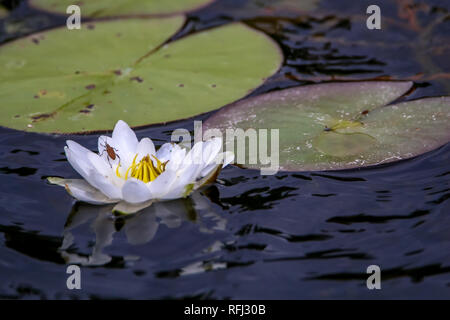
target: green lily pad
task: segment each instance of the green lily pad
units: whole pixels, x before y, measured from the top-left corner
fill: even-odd
[[[82,17],[112,17],[138,15],[165,15],[190,11],[203,7],[215,0],[178,0],[174,1],[162,0],[116,0],[112,1],[108,0],[92,0],[84,1],[62,0],[29,0],[29,5],[35,8],[59,14],[66,14],[67,7],[71,5],[78,5],[81,10]]]
[[[204,131],[215,128],[220,129],[226,138],[225,129],[279,129],[279,170],[295,171],[337,170],[374,165],[413,157],[437,148],[450,141],[450,97],[436,97],[404,102],[392,105],[385,106],[407,92],[412,86],[412,82],[369,82],[332,83],[295,87],[246,99],[226,107],[210,117],[203,126]],[[255,165],[240,163],[246,167],[253,168],[262,168],[266,167],[259,162]],[[270,134],[268,134],[268,153],[270,157]]]
[[[337,157],[356,156],[368,150],[376,144],[376,139],[369,135],[360,133],[339,133],[333,131],[329,132],[325,132],[321,134],[314,140],[313,139],[313,144],[318,151],[328,155]]]
[[[114,20],[91,23],[89,27],[78,30],[69,31],[64,27],[37,34],[8,43],[0,47],[0,95],[2,114],[0,125],[26,131],[63,133],[86,132],[98,130],[110,130],[119,118],[133,126],[140,126],[171,121],[186,118],[216,109],[241,98],[263,83],[265,78],[277,71],[282,61],[283,57],[277,44],[263,34],[240,23],[235,23],[197,33],[167,44],[161,45],[184,24],[184,17],[176,16],[171,18]]]

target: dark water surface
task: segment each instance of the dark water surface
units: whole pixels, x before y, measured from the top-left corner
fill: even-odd
[[[71,138],[94,150],[97,145],[97,136],[57,136],[24,133],[0,127],[0,298],[229,298],[233,299],[246,298],[450,298],[450,144],[414,159],[372,168],[337,172],[279,173],[274,176],[260,176],[258,171],[229,167],[222,171],[217,184],[190,199],[158,204],[139,214],[123,218],[111,218],[107,208],[76,204],[63,188],[46,184],[46,176],[78,177],[62,154],[66,139]],[[367,1],[322,1],[316,13],[302,13],[283,7],[288,0],[269,7],[269,1],[230,1],[221,1],[190,15],[187,24],[177,37],[235,20],[241,20],[267,33],[280,43],[286,57],[284,67],[254,94],[296,85],[335,80],[380,79],[415,79],[416,89],[408,98],[450,94],[449,1],[376,1],[382,11],[382,31],[369,31],[365,25]],[[1,22],[0,41],[7,41],[28,33],[65,23],[65,19],[30,10],[23,1],[4,1],[13,11],[11,16]],[[169,140],[172,129],[181,128],[194,129],[191,119],[169,125],[137,130],[138,137],[150,136],[159,145]],[[66,263],[82,265],[82,290],[66,290]],[[374,263],[382,269],[382,290],[366,289],[366,268]]]

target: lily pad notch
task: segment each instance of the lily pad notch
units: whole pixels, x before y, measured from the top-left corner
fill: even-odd
[[[225,129],[244,129],[279,129],[279,171],[309,171],[338,170],[370,166],[410,158],[438,148],[450,141],[450,97],[433,97],[390,104],[408,92],[414,83],[407,81],[392,82],[388,81],[362,81],[364,82],[329,83],[301,86],[269,93],[239,101],[220,110],[209,118],[203,125],[203,130],[219,128],[225,138]],[[256,169],[265,168],[262,164],[237,163],[242,166]],[[228,141],[224,148],[231,148]],[[270,143],[270,134],[266,140]],[[237,160],[239,155],[235,151]]]

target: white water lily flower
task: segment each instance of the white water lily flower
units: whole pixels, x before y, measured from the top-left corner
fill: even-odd
[[[136,212],[150,205],[154,201],[175,199],[185,197],[203,185],[215,180],[220,170],[234,160],[234,155],[231,151],[222,153],[222,138],[216,138],[203,142],[197,142],[189,152],[175,143],[165,143],[157,152],[151,139],[145,138],[139,141],[135,134],[125,122],[121,120],[116,124],[111,137],[101,135],[98,140],[98,154],[87,149],[75,142],[70,140],[66,141],[65,153],[70,164],[84,179],[72,179],[48,178],[49,182],[63,186],[72,196],[80,201],[96,204],[118,203],[113,211],[128,213]]]

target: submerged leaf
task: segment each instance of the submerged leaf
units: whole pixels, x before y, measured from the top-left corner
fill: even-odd
[[[122,119],[132,126],[140,126],[171,121],[190,117],[219,108],[244,96],[263,82],[265,78],[277,71],[283,58],[278,46],[267,36],[240,23],[235,23],[197,33],[167,44],[161,45],[184,25],[184,17],[176,16],[172,18],[115,20],[91,23],[91,27],[68,32],[66,28],[59,28],[37,34],[8,43],[0,47],[0,94],[2,113],[0,125],[26,131],[66,133],[110,130],[118,119]]]
[[[270,93],[240,101],[224,108],[209,118],[203,126],[204,130],[217,128],[225,132],[226,128],[259,129],[279,129],[279,142],[280,170],[295,171],[320,170],[334,170],[373,165],[412,157],[434,149],[450,141],[450,97],[428,98],[386,106],[390,102],[405,94],[412,86],[411,82],[380,82],[331,83],[297,87]],[[256,168],[265,168],[261,163],[251,165],[246,162],[245,167]],[[267,139],[270,157],[270,134]]]
[[[53,13],[66,14],[66,8],[71,5],[78,5],[81,10],[82,16],[89,17],[103,17],[135,15],[165,15],[195,10],[204,6],[212,2],[214,0],[125,0],[96,0],[84,1],[62,0],[29,0],[30,6]]]

